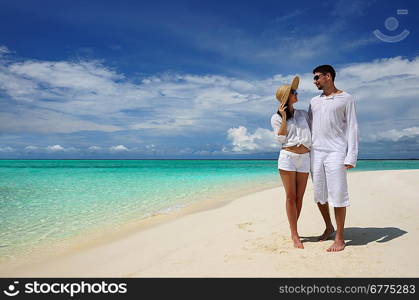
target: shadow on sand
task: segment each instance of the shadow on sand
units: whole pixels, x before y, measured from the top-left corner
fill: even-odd
[[[350,227],[345,229],[344,231],[346,246],[357,246],[366,245],[372,242],[384,243],[390,241],[403,235],[408,232],[398,228],[392,227],[377,228],[373,227],[362,228],[358,227]],[[313,237],[301,237],[302,242],[318,242],[318,236]],[[331,241],[334,237],[334,234],[327,239]]]

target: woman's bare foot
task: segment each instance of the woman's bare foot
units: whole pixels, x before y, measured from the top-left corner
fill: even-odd
[[[331,227],[327,227],[324,232],[321,236],[318,237],[319,241],[326,241],[335,231],[335,230],[333,226]]]
[[[295,248],[304,249],[304,247],[299,237],[300,236],[292,236],[292,238],[294,245]]]
[[[344,250],[344,249],[346,245],[344,241],[345,240],[335,240],[333,244],[325,251],[330,252],[336,252]]]

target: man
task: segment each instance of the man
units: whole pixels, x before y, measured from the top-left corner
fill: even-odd
[[[346,213],[346,207],[350,205],[347,187],[347,170],[356,166],[358,151],[358,129],[354,99],[350,94],[335,88],[334,81],[336,73],[333,67],[329,65],[317,66],[313,71],[314,76],[313,80],[318,89],[324,92],[320,95],[312,98],[309,107],[309,115],[312,137],[311,164],[311,173],[314,190],[314,198],[325,222],[326,228],[323,234],[319,237],[319,241],[325,241],[335,230],[332,224],[329,212],[329,204],[334,207],[335,216],[337,228],[334,242],[326,251],[331,252],[341,251],[345,248],[344,233],[344,228]]]

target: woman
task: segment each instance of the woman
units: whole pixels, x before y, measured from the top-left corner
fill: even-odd
[[[301,212],[302,204],[310,169],[310,156],[311,138],[308,115],[306,111],[294,109],[294,104],[298,101],[297,96],[297,90],[299,82],[299,77],[295,77],[290,85],[285,85],[278,88],[276,97],[280,104],[278,111],[271,117],[271,124],[278,140],[282,146],[278,160],[278,168],[286,194],[286,207],[287,215],[291,231],[291,237],[296,248],[304,249],[304,247],[300,239],[297,228],[297,221]]]

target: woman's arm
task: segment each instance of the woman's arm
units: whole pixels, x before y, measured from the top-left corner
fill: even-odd
[[[285,111],[286,107],[285,104],[280,104],[278,111],[280,112],[282,121],[281,124],[281,126],[278,132],[277,133],[278,136],[286,136],[287,134],[287,124],[286,119],[287,121],[287,116]]]
[[[286,120],[285,122],[281,122],[281,125],[277,133],[278,136],[286,136],[287,134],[287,125]]]
[[[271,120],[271,124],[277,139],[279,143],[283,144],[286,143],[287,137],[286,139],[287,133],[286,114],[283,110],[281,113],[281,109],[285,109],[281,106],[280,106],[279,110],[281,114],[286,118],[282,118],[277,114],[274,115]]]

